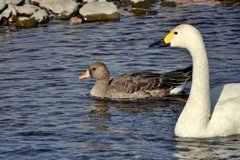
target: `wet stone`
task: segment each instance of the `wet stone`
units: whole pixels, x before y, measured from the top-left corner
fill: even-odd
[[[133,9],[129,12],[132,13],[132,14],[137,16],[144,15],[152,15],[157,14],[157,11],[148,9],[140,9],[138,8],[136,9],[137,8]]]
[[[21,18],[20,16],[19,20],[18,18],[15,24],[16,28],[33,28],[37,26],[37,21],[33,19],[25,18]]]
[[[79,11],[80,15],[84,22],[89,22],[106,21],[110,21],[119,20],[120,18],[120,14],[118,10],[114,4],[113,3],[105,2],[92,2],[85,4]]]
[[[161,6],[164,7],[176,7],[178,5],[174,2],[171,2],[165,1],[161,3]]]
[[[132,7],[139,8],[146,8],[151,7],[152,4],[157,2],[160,0],[131,0],[132,6]]]
[[[25,2],[23,1],[25,0],[5,0],[7,4],[19,5]]]
[[[19,15],[24,16],[28,16],[28,17],[32,16],[35,12],[41,9],[41,8],[38,7],[30,4],[26,4],[23,6],[17,6],[15,7]]]
[[[6,2],[4,0],[0,0],[0,13],[7,7]]]
[[[43,10],[40,10],[34,13],[30,18],[32,18],[39,23],[47,23],[48,19],[48,15],[46,11],[42,9]]]

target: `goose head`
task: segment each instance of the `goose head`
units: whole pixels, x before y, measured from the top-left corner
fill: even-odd
[[[109,77],[109,72],[106,65],[104,63],[100,62],[95,62],[90,65],[89,66],[86,72],[79,77],[78,79],[81,80],[88,78],[91,78],[99,80],[107,79],[108,81]]]

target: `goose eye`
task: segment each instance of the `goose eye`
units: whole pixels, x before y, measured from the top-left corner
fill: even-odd
[[[93,68],[93,70],[96,70],[96,68]]]
[[[175,35],[179,34],[177,33],[179,32],[174,32]]]

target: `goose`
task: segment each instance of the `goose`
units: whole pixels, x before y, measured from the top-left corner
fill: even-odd
[[[192,83],[188,99],[177,121],[175,128],[175,135],[181,137],[195,137],[199,138],[210,137],[223,137],[238,134],[240,134],[240,83],[234,83],[228,84],[221,86],[215,88],[210,91],[209,78],[209,70],[208,59],[206,50],[201,33],[197,29],[191,25],[187,24],[182,24],[177,26],[173,29],[161,40],[150,45],[149,47],[160,47],[165,46],[178,47],[187,49],[190,53],[192,58],[193,66]]]
[[[91,78],[96,79],[95,84],[91,90],[90,94],[95,97],[103,98],[118,99],[136,99],[153,98],[157,98],[175,94],[177,94],[183,90],[187,82],[191,80],[192,66],[187,68],[165,73],[140,72],[131,72],[119,75],[114,78],[110,80],[110,75],[107,66],[102,62],[95,62],[88,66],[88,70],[77,79],[82,80],[87,78]]]

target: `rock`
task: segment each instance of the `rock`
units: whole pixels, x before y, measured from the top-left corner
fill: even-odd
[[[171,2],[165,1],[161,3],[161,7],[176,7],[178,5],[174,2]]]
[[[79,8],[79,3],[77,3],[73,0],[43,0],[39,1],[39,6],[46,9],[51,11],[53,13],[57,15],[53,17],[56,19],[62,20],[69,19],[70,19],[72,15],[76,12],[78,12]],[[37,3],[36,0],[33,1],[36,3]]]
[[[7,19],[11,16],[12,12],[8,7],[7,9],[6,9],[1,13],[1,17]]]
[[[7,6],[6,2],[4,0],[0,0],[0,14]]]
[[[33,14],[30,18],[31,19],[33,19],[39,23],[47,23],[48,19],[48,15],[46,11],[47,10],[42,9],[38,11]]]
[[[157,14],[157,11],[148,9],[144,9],[136,8],[138,9],[135,8],[131,10],[130,13],[132,13],[132,14],[137,16],[144,15],[152,15]]]
[[[5,0],[7,4],[19,5],[24,3],[24,0]]]
[[[131,5],[131,1],[129,0],[122,0],[120,5],[123,7],[127,7],[125,6]]]
[[[15,6],[16,9],[18,14],[22,16],[27,16],[28,17],[32,16],[35,12],[41,9],[41,8],[34,5],[28,4],[26,4],[22,6]]]
[[[220,3],[219,4],[219,5],[224,6],[231,6],[239,4],[240,2],[239,0],[215,0]]]
[[[56,14],[58,15],[54,18],[57,20],[69,20],[70,19],[72,14],[66,11],[63,12],[59,14]]]
[[[43,0],[31,0],[31,4],[39,6],[39,3]]]
[[[78,24],[82,23],[82,19],[78,17],[74,16],[76,17],[71,17],[70,21],[72,21],[69,23],[74,24]]]
[[[106,21],[110,21],[119,20],[120,18],[120,14],[118,10],[114,4],[113,3],[105,2],[92,2],[85,4],[79,11],[80,15],[84,22],[89,22]]]
[[[24,17],[19,17],[19,20],[18,18],[15,24],[15,27],[18,28],[33,28],[37,26],[37,21],[33,20],[35,19],[31,19]]]
[[[54,13],[58,14],[63,12],[66,11],[70,13],[77,12],[79,8],[79,4],[72,0],[42,0],[41,2],[40,0],[39,6],[47,9],[52,11]]]
[[[83,4],[84,3],[97,2],[99,0],[82,0]]]
[[[149,7],[154,3],[158,2],[160,0],[131,0],[132,6],[132,7],[139,8],[148,8]]]
[[[31,4],[30,0],[25,0],[25,2],[23,3],[27,4]]]
[[[17,16],[17,12],[13,4],[9,3],[8,6],[8,7],[12,12],[12,16]]]
[[[60,13],[63,13],[65,11],[70,13],[77,12],[79,8],[79,4],[71,0],[58,0],[58,3],[54,6],[52,10],[54,14],[55,12],[56,14]]]

